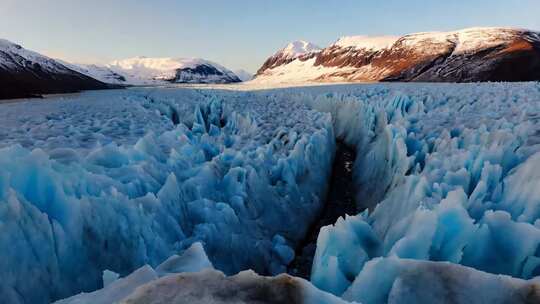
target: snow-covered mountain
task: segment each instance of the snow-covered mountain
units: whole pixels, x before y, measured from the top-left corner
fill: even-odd
[[[107,65],[78,65],[51,58],[25,49],[19,45],[0,38],[0,99],[27,97],[40,94],[63,93],[74,92],[82,90],[101,89],[111,88],[128,85],[161,85],[169,83],[212,83],[221,84],[238,82],[242,81],[237,75],[221,65],[202,59],[180,58],[155,58],[139,57],[115,61]],[[246,74],[240,75],[245,79],[250,79],[251,75]]]
[[[104,65],[88,64],[90,65],[78,64],[72,64],[66,63],[66,66],[80,73],[106,83],[113,84],[126,85],[127,83],[126,77],[116,72],[110,68]]]
[[[266,60],[262,67],[258,70],[256,76],[261,75],[264,71],[276,68],[290,63],[297,60],[297,61],[304,62],[314,57],[317,53],[321,51],[321,48],[309,42],[303,41],[296,41],[290,43],[284,48],[280,50],[272,56]]]
[[[342,37],[333,44],[319,51],[313,50],[296,56],[286,57],[287,49],[293,48],[294,43],[269,58],[257,72],[255,82],[282,83],[291,82],[388,81],[464,82],[485,81],[521,81],[540,80],[540,34],[529,30],[504,28],[470,28],[464,30],[449,32],[432,32],[411,34],[400,37],[372,37],[362,36]]]
[[[242,69],[238,69],[233,71],[238,77],[242,82],[248,81],[253,79],[254,75],[254,74]]]
[[[108,88],[108,85],[72,69],[58,61],[32,51],[27,50],[21,46],[4,39],[0,39],[0,99],[5,98],[13,98],[24,97],[41,94],[73,92],[83,90]]]
[[[122,60],[117,60],[105,65],[68,65],[79,72],[106,83],[125,85],[161,85],[171,83],[216,83],[220,84],[244,81],[242,77],[249,80],[254,76],[245,72],[241,77],[220,65],[203,59],[181,58],[158,58],[136,57]]]
[[[127,59],[115,61],[106,66],[107,69],[124,77],[127,84],[140,85],[151,85],[167,83],[232,83],[241,81],[238,76],[228,69],[216,63],[204,59],[188,58],[158,58],[136,57]]]

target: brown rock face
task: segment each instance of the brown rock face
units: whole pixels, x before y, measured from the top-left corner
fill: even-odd
[[[468,82],[485,81],[529,81],[540,80],[540,34],[532,31],[500,28],[475,28],[455,32],[441,33],[422,33],[403,36],[390,45],[381,48],[350,45],[335,44],[313,55],[315,59],[311,68],[316,69],[327,68],[328,72],[321,72],[310,80],[323,82],[342,81],[358,82],[367,81]],[[257,73],[262,77],[273,77],[271,70],[278,67],[281,74],[286,73],[286,65],[295,60],[283,61],[274,60],[272,56],[259,71],[265,71],[264,75]]]

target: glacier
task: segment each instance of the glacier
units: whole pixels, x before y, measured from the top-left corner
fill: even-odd
[[[342,137],[355,147],[359,156],[354,168],[357,207],[365,212],[340,219],[335,225],[323,228],[319,235],[311,280],[321,289],[364,303],[380,303],[380,300],[369,300],[368,289],[361,283],[368,264],[380,258],[392,258],[451,262],[494,274],[502,274],[525,279],[533,278],[540,275],[539,201],[537,186],[540,182],[537,169],[540,164],[538,140],[539,84],[475,84],[463,85],[398,86],[392,91],[382,85],[371,90],[353,90],[316,96],[310,96],[304,92],[297,95],[315,108],[333,114],[336,135]]]
[[[4,148],[0,148],[0,247],[3,251],[0,266],[1,285],[0,294],[10,303],[42,303],[66,297],[81,291],[92,291],[102,286],[102,271],[107,269],[123,276],[145,264],[155,267],[169,257],[197,242],[202,242],[215,267],[228,274],[247,269],[270,274],[282,273],[294,255],[294,248],[321,207],[333,156],[334,136],[329,115],[312,110],[300,103],[291,114],[289,102],[231,92],[216,93],[193,90],[172,90],[135,89],[111,92],[88,92],[81,95],[56,97],[45,101],[29,101],[3,105],[0,120]]]
[[[334,225],[323,227],[319,233],[310,282],[288,277],[301,287],[304,303],[414,303],[431,303],[436,299],[445,299],[449,303],[501,303],[540,300],[540,193],[537,187],[540,183],[540,83],[489,83],[481,84],[391,84],[339,85],[239,91],[196,88],[144,88],[54,96],[41,101],[31,100],[0,105],[0,246],[3,250],[0,293],[9,303],[44,303],[121,284],[121,278],[142,275],[140,287],[118,297],[131,304],[147,301],[142,290],[152,293],[175,289],[179,275],[193,287],[203,280],[227,288],[252,280],[281,285],[282,275],[272,279],[241,271],[249,269],[267,276],[285,272],[299,244],[323,206],[337,139],[356,149],[353,178],[357,212],[340,218]],[[479,293],[485,298],[470,299]]]

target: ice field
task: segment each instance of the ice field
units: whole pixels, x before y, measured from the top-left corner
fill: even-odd
[[[274,286],[284,279],[300,291],[293,296],[306,303],[431,303],[436,299],[450,303],[534,303],[540,300],[540,83],[487,84],[385,84],[318,86],[249,91],[182,88],[142,88],[74,94],[0,105],[0,273],[0,297],[10,303],[46,303],[89,291],[60,303],[148,303],[147,293],[157,294],[152,303],[168,302],[158,292],[196,288],[199,281],[211,281],[216,291],[241,286],[249,291],[254,281]],[[261,275],[275,275],[285,272],[304,236],[324,206],[337,139],[356,149],[353,177],[357,214],[351,214],[322,229],[318,237],[310,283],[299,278],[265,278],[250,272],[238,272],[250,269]],[[192,283],[177,287],[177,275]]]

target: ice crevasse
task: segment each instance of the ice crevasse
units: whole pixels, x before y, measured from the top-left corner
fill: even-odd
[[[375,86],[369,89],[350,89],[327,94],[294,91],[294,99],[303,100],[315,108],[332,114],[336,136],[340,137],[356,148],[358,157],[354,167],[354,178],[358,209],[367,208],[364,212],[340,219],[335,225],[324,227],[319,234],[311,280],[318,287],[346,299],[367,303],[419,303],[409,293],[422,293],[421,288],[402,277],[415,272],[419,281],[429,282],[429,272],[452,267],[426,261],[460,264],[482,272],[479,278],[490,273],[529,279],[540,276],[540,179],[539,126],[540,96],[537,84],[475,84],[471,85],[397,85],[391,90],[383,86]],[[455,272],[441,271],[440,300],[453,288],[465,287],[467,275],[460,276],[462,282],[449,282]],[[538,286],[531,283],[514,301],[538,301]],[[486,290],[478,292],[501,302],[509,299],[489,290],[498,284],[486,283]],[[505,281],[504,277],[490,276],[496,281]]]

